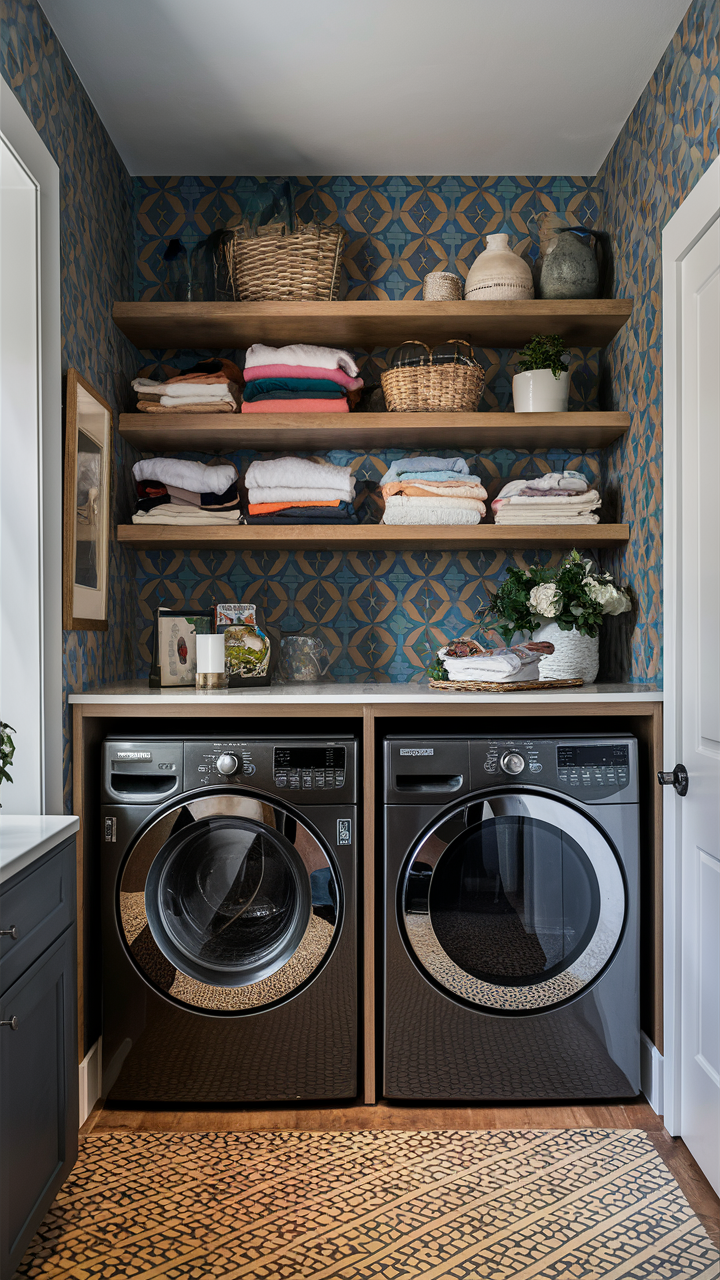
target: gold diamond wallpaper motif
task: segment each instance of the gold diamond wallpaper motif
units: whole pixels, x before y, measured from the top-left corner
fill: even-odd
[[[55,1202],[16,1273],[19,1279],[144,1277],[280,1280],[409,1280],[581,1280],[718,1280],[720,1256],[647,1136],[639,1130],[571,1130],[282,1132],[182,1134],[107,1133],[82,1139],[79,1162]]]

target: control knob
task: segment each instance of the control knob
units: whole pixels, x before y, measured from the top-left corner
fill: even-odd
[[[519,752],[513,751],[509,751],[504,753],[501,758],[500,763],[502,770],[508,774],[517,775],[523,771],[525,766],[525,761],[523,757]]]
[[[216,762],[216,766],[219,773],[225,776],[231,776],[237,771],[239,764],[237,757],[230,753],[222,753],[218,758]]]

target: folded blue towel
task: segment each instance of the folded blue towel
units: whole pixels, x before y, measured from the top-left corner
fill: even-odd
[[[380,482],[384,484],[410,477],[436,480],[447,479],[455,479],[459,476],[471,474],[467,463],[464,458],[407,457],[393,461]]]

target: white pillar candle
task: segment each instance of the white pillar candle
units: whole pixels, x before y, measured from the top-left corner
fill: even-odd
[[[196,661],[198,674],[224,673],[225,667],[225,639],[224,634],[197,634],[196,639]]]

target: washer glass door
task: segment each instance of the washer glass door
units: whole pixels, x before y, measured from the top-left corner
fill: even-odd
[[[549,797],[507,793],[463,806],[441,820],[422,839],[408,861],[401,884],[400,910],[406,941],[415,960],[448,993],[492,1011],[511,1014],[539,1011],[573,998],[598,976],[612,957],[621,935],[625,913],[625,885],[614,849],[593,822],[576,809]]]
[[[169,996],[191,1006],[219,1012],[238,1013],[273,1004],[295,993],[319,968],[328,954],[339,921],[340,891],[333,865],[319,841],[300,821],[277,806],[235,793],[187,801],[158,817],[131,849],[122,871],[118,899],[119,924],[125,943],[142,976]]]

